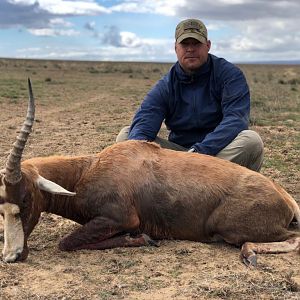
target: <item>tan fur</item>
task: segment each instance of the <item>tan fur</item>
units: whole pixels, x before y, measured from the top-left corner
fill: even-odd
[[[22,163],[23,183],[32,199],[28,236],[35,225],[41,211],[51,212],[73,220],[83,225],[81,230],[72,233],[61,242],[60,248],[64,250],[87,249],[102,249],[124,245],[142,243],[143,238],[135,239],[113,237],[124,232],[134,232],[147,234],[155,239],[184,239],[203,242],[211,242],[222,240],[239,246],[246,242],[252,242],[251,247],[257,243],[281,242],[299,236],[299,232],[292,232],[287,229],[294,216],[299,221],[299,206],[292,197],[279,186],[262,175],[230,162],[213,157],[194,153],[178,152],[160,148],[157,144],[138,141],[127,141],[112,146],[95,155],[71,157],[58,156],[43,158],[32,158]],[[76,196],[72,197],[54,195],[38,190],[36,182],[39,175],[58,184],[69,191],[76,192]],[[242,254],[246,260],[253,255],[248,245]]]
[[[297,221],[299,230],[300,228],[300,208],[296,201],[280,186],[277,183],[273,182],[275,189],[279,191],[280,192],[282,196],[284,201],[289,205],[294,212],[294,216]]]

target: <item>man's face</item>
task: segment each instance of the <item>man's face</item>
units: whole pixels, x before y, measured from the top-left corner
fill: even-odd
[[[193,73],[203,65],[207,60],[211,44],[210,39],[206,43],[202,43],[197,40],[193,38],[188,38],[179,43],[175,43],[175,51],[177,55],[178,60],[181,66],[185,72],[190,74]]]

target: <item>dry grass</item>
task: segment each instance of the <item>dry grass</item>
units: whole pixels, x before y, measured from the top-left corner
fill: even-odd
[[[57,248],[58,240],[78,225],[53,215],[44,214],[29,241],[30,252],[27,262],[18,264],[5,264],[0,261],[0,299],[300,299],[300,259],[297,253],[260,256],[257,269],[248,269],[239,261],[239,249],[227,245],[205,244],[181,241],[163,241],[159,248],[144,247],[133,249],[117,249],[101,251],[80,251],[73,253],[60,252]],[[0,64],[0,127],[2,134],[0,160],[2,167],[23,119],[27,104],[27,77],[31,77],[37,105],[36,114],[37,121],[23,158],[56,154],[84,154],[96,152],[113,143],[118,132],[123,126],[129,124],[136,109],[146,93],[170,66],[166,64],[95,62],[77,62],[10,60],[1,59]],[[299,201],[300,197],[299,181],[300,177],[299,159],[300,101],[300,66],[242,65],[250,86],[252,98],[251,126],[260,133],[265,143],[266,155],[262,173],[278,181]]]

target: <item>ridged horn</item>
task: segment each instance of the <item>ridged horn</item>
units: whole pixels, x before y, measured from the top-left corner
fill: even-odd
[[[21,160],[23,151],[34,122],[35,111],[35,107],[33,94],[30,80],[28,77],[29,99],[26,120],[24,122],[19,135],[17,137],[16,141],[13,145],[13,147],[8,157],[6,165],[5,178],[6,181],[11,184],[15,184],[19,182],[22,178],[21,171]]]

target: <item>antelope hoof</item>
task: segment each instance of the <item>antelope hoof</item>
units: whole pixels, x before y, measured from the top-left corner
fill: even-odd
[[[152,246],[159,247],[159,243],[156,241],[152,239],[146,234],[142,234],[142,236],[144,240],[147,245]]]
[[[248,256],[242,255],[242,259],[244,264],[248,267],[256,267],[257,265],[257,258],[256,254],[252,254]]]

